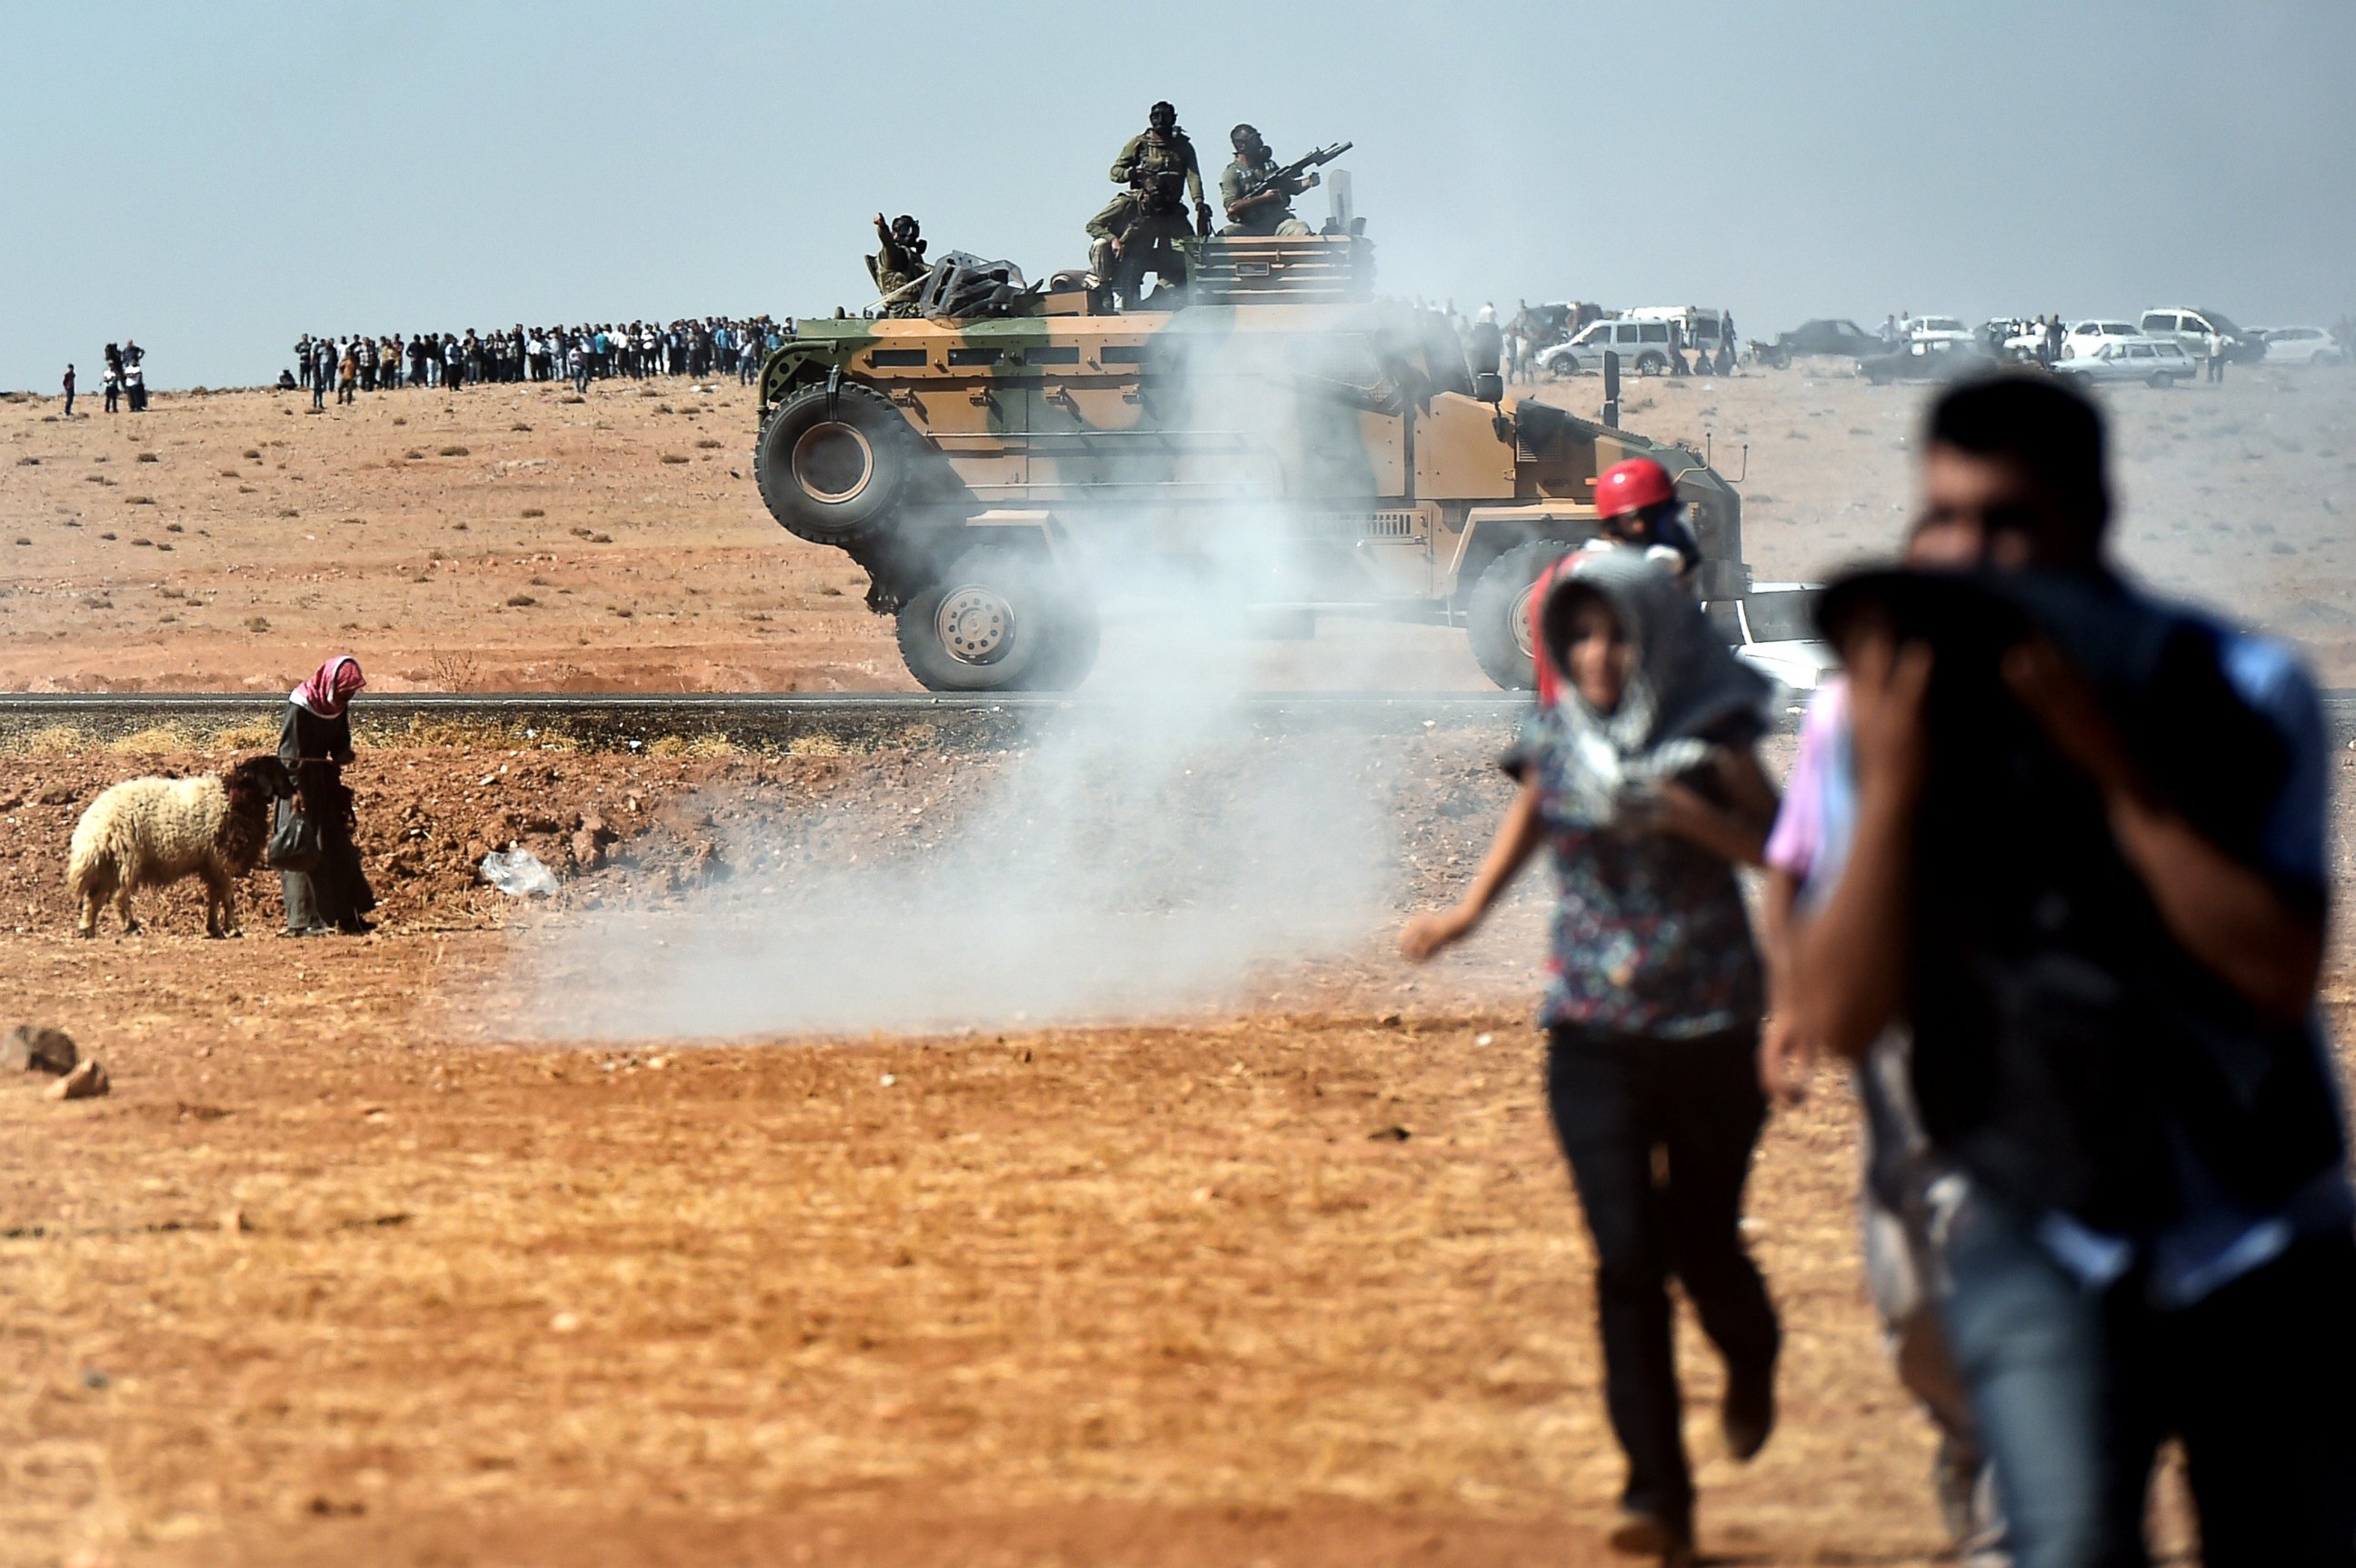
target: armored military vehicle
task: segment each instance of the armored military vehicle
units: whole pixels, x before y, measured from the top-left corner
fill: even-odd
[[[912,675],[933,691],[1064,690],[1079,683],[1094,662],[1104,605],[1143,616],[1185,594],[1233,606],[1244,626],[1299,634],[1327,615],[1372,616],[1462,626],[1483,669],[1503,686],[1531,682],[1526,598],[1546,563],[1592,535],[1595,476],[1623,457],[1650,455],[1669,467],[1704,553],[1699,586],[1704,598],[1737,604],[1748,589],[1736,492],[1697,456],[1531,401],[1506,402],[1497,375],[1478,372],[1440,316],[1372,298],[1369,242],[1347,234],[1194,241],[1183,306],[1119,310],[1082,275],[1026,288],[1006,264],[943,261],[926,293],[938,304],[920,317],[809,320],[764,366],[755,474],[772,515],[798,537],[844,550],[871,575],[870,607],[896,617],[899,646]]]

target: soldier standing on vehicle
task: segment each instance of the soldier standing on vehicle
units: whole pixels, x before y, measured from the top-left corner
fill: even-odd
[[[880,295],[887,301],[882,312],[885,317],[914,317],[919,312],[913,299],[893,300],[892,296],[914,284],[930,269],[923,258],[927,244],[920,236],[920,225],[911,215],[902,214],[887,224],[880,211],[873,218],[880,250],[868,263]]]
[[[1178,125],[1174,107],[1166,101],[1154,102],[1149,113],[1149,129],[1126,142],[1111,166],[1109,178],[1136,191],[1151,191],[1156,176],[1172,171],[1183,175],[1185,193],[1194,216],[1194,231],[1206,238],[1212,231],[1212,216],[1205,199],[1197,156],[1190,138]],[[1174,209],[1174,236],[1186,238],[1183,209]]]
[[[1278,178],[1278,163],[1254,125],[1240,123],[1230,130],[1235,156],[1221,175],[1222,205],[1228,220],[1222,235],[1307,236],[1313,231],[1291,211],[1290,199],[1321,183],[1313,170],[1295,178]]]

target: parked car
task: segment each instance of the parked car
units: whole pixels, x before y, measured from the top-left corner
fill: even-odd
[[[1724,315],[1719,309],[1694,306],[1635,307],[1625,312],[1626,317],[1636,320],[1669,321],[1677,328],[1682,346],[1713,357],[1719,352],[1723,337]]]
[[[1527,307],[1527,325],[1534,349],[1540,351],[1566,341],[1578,330],[1599,317],[1601,310],[1596,305],[1581,302],[1547,302]]]
[[[2091,381],[2142,381],[2158,388],[2194,379],[2201,373],[2201,363],[2176,341],[2139,337],[2103,338],[2097,347],[2056,362],[2054,371]]]
[[[1839,667],[1837,656],[1821,638],[1814,620],[1822,585],[1795,582],[1753,582],[1746,597],[1706,601],[1704,607],[1713,624],[1739,657],[1794,693],[1813,692]]]
[[[2344,352],[2327,329],[2315,327],[2289,327],[2259,330],[2266,347],[2266,360],[2290,364],[2332,365],[2346,362]]]
[[[1567,342],[1544,351],[1538,358],[1539,368],[1553,375],[1568,375],[1601,371],[1604,353],[1616,350],[1624,370],[1644,375],[1665,373],[1669,368],[1669,356],[1676,343],[1671,321],[1618,318],[1591,323]]]
[[[1825,355],[1858,359],[1884,352],[1887,347],[1875,336],[1845,318],[1821,318],[1805,321],[1799,328],[1781,333],[1772,342],[1753,342],[1754,356],[1777,369],[1787,366],[1793,358],[1804,355]]]
[[[1976,338],[1968,334],[1960,339],[1939,338],[1903,344],[1890,352],[1879,352],[1858,360],[1858,373],[1877,386],[1896,381],[1941,381],[1958,378],[1991,369],[1997,363]]]
[[[2143,312],[2137,324],[2143,336],[2175,340],[2196,358],[2205,358],[2207,340],[2212,332],[2226,338],[2226,360],[2235,362],[2254,361],[2265,358],[2269,349],[2265,339],[2236,326],[2230,318],[2213,310],[2181,307],[2156,307]]]
[[[2073,323],[2067,328],[2060,352],[2062,360],[2094,353],[2106,341],[2138,338],[2144,336],[2138,325],[2131,321],[2110,319],[2089,319]]]
[[[1909,342],[1956,341],[1977,342],[1977,337],[1960,318],[1950,316],[1923,316],[1912,318],[1907,326],[1905,340]]]

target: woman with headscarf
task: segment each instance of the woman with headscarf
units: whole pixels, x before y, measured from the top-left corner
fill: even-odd
[[[1469,933],[1542,843],[1551,850],[1558,882],[1547,999],[1548,1107],[1596,1247],[1598,1303],[1610,1420],[1629,1463],[1613,1548],[1673,1564],[1692,1563],[1694,1490],[1682,1437],[1668,1280],[1676,1277],[1728,1367],[1721,1416],[1729,1455],[1746,1461],[1764,1444],[1772,1424],[1778,1319],[1739,1231],[1741,1191],[1766,1108],[1754,1061],[1764,996],[1763,973],[1733,867],[1760,861],[1776,799],[1753,750],[1765,727],[1769,683],[1730,654],[1668,571],[1629,551],[1577,554],[1556,567],[1532,595],[1540,695],[1505,765],[1522,786],[1470,890],[1454,908],[1417,917],[1400,937],[1402,952],[1420,961]]]
[[[376,906],[352,833],[356,823],[352,792],[341,783],[341,768],[354,760],[348,710],[351,698],[367,684],[359,664],[351,656],[338,656],[322,664],[308,680],[290,693],[277,754],[295,779],[296,800],[279,801],[276,830],[299,808],[316,827],[321,854],[308,871],[281,870],[288,935],[359,934],[371,929],[365,918]]]

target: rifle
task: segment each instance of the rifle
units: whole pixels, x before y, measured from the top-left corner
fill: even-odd
[[[1258,197],[1280,190],[1288,196],[1297,194],[1307,188],[1301,183],[1302,176],[1310,170],[1333,161],[1354,146],[1354,143],[1346,142],[1320,148],[1294,161],[1248,181],[1237,207],[1254,203]]]
[[[1137,214],[1117,237],[1117,253],[1126,254],[1131,242],[1151,218],[1182,210],[1183,174],[1173,170],[1166,170],[1131,186],[1140,204]]]

